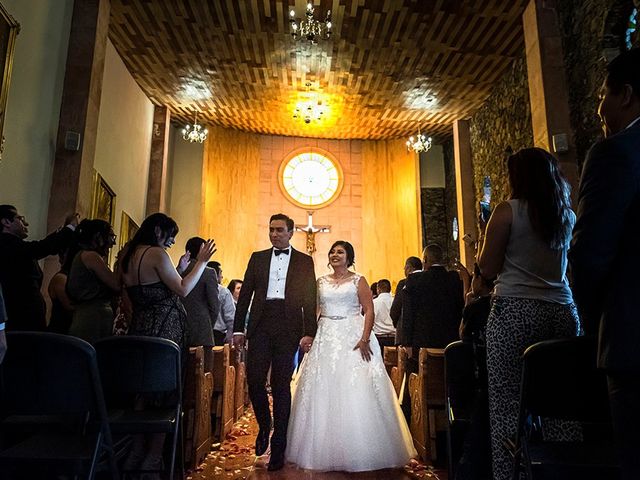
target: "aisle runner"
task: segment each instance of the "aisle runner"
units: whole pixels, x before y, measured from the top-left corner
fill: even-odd
[[[268,453],[261,457],[254,457],[254,444],[258,429],[252,410],[248,409],[246,414],[241,417],[223,443],[208,455],[204,463],[197,470],[187,472],[186,480],[255,480],[284,478],[288,479],[299,478],[318,480],[344,479],[346,477],[361,480],[383,479],[388,480],[447,480],[446,473],[440,470],[436,470],[419,462],[414,461],[403,470],[389,470],[348,474],[336,472],[314,473],[299,470],[293,465],[289,464],[282,470],[278,472],[267,472],[266,467],[269,458]]]

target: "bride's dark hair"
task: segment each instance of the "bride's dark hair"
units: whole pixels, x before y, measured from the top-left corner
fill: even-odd
[[[355,254],[353,246],[349,242],[341,240],[337,240],[339,241],[334,242],[329,251],[329,253],[337,246],[341,246],[345,249],[347,256],[347,268],[348,268],[355,264]]]

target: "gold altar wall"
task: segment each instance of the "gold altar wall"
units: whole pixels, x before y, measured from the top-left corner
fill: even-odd
[[[406,258],[410,256],[417,256],[421,259],[421,227],[419,161],[415,152],[408,153],[404,140],[390,140],[386,141],[369,141],[363,142],[363,212],[363,264],[362,273],[376,280],[387,277],[395,285],[404,275],[403,269]]]
[[[306,209],[291,204],[280,190],[277,177],[279,165],[292,152],[306,147],[326,152],[340,163],[345,178],[341,196],[333,203],[314,212],[313,225],[329,225],[332,232],[315,234],[317,252],[313,255],[318,276],[329,273],[326,255],[333,241],[340,239],[352,242],[356,252],[356,270],[366,276],[369,282],[388,277],[394,283],[402,278],[404,261],[407,256],[420,254],[419,175],[417,156],[408,154],[402,141],[331,140],[251,134],[212,126],[205,146],[203,164],[203,204],[201,220],[201,235],[215,238],[219,251],[214,257],[222,263],[226,285],[231,278],[242,278],[251,252],[271,247],[268,237],[268,222],[271,214],[281,212],[287,214],[298,224],[307,225]],[[291,240],[294,248],[305,252],[306,234],[298,231]]]
[[[213,258],[222,264],[225,287],[238,273],[240,264],[246,265],[251,253],[255,248],[257,237],[257,223],[259,219],[260,155],[260,136],[229,129],[211,127],[204,151],[202,179],[203,204],[201,209],[200,228],[201,235],[205,238],[212,238],[216,240],[217,252]]]

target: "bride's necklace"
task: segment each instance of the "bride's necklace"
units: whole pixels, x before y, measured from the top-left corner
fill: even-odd
[[[340,275],[337,275],[334,271],[333,277],[336,282],[340,282],[342,280],[346,278],[352,274],[353,273],[347,270],[344,274]]]

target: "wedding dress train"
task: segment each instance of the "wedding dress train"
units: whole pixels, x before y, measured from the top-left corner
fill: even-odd
[[[359,350],[353,350],[363,332],[364,322],[357,294],[357,286],[360,276],[356,274],[343,283],[336,284],[329,276],[321,277],[318,281],[320,315],[317,333],[310,351],[304,358],[293,384],[293,399],[287,437],[286,459],[305,469],[327,471],[366,471],[405,466],[416,454],[410,433],[383,363],[380,348],[375,336],[371,336],[372,359],[369,363],[363,359]]]

